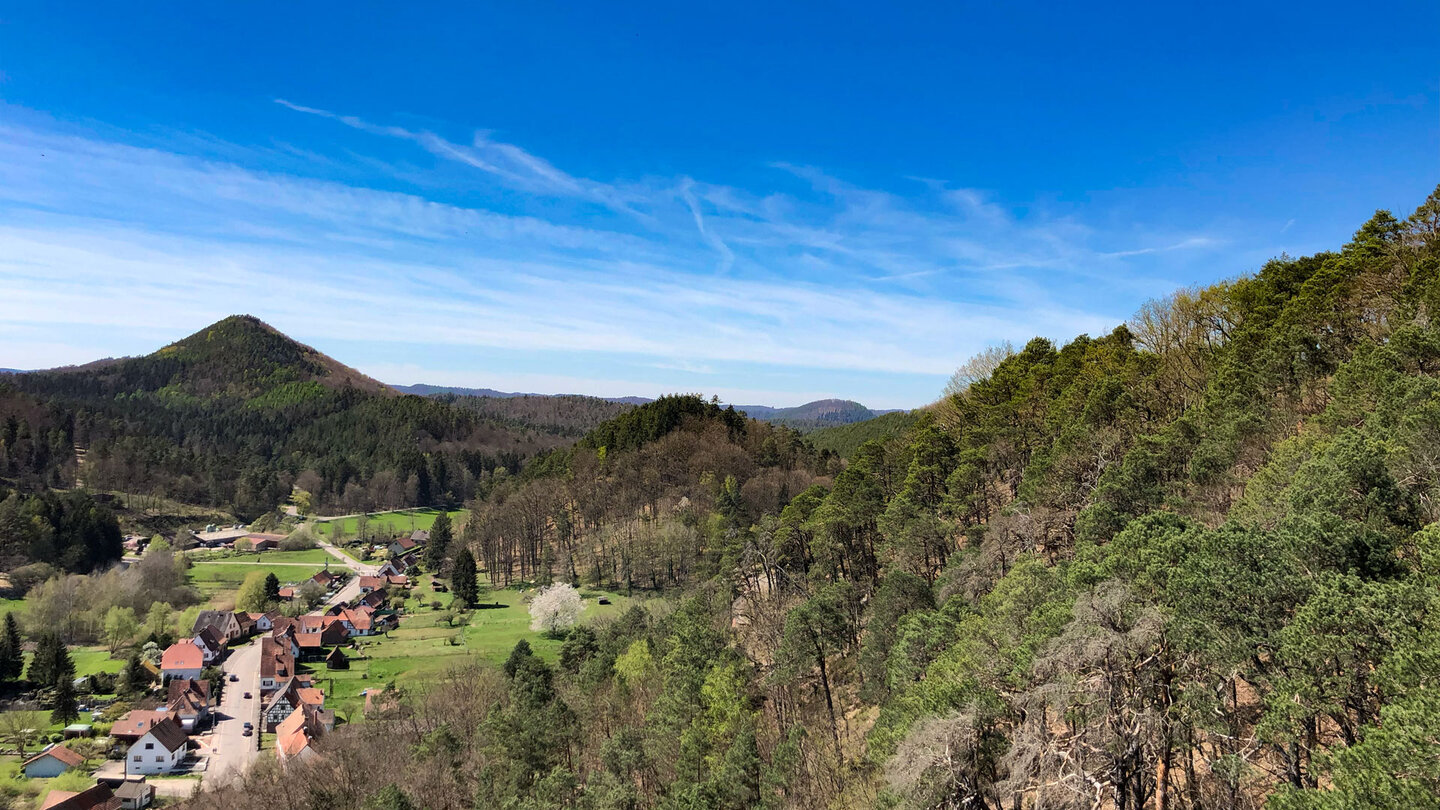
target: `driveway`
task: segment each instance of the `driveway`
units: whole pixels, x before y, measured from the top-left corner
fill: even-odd
[[[222,666],[226,678],[221,704],[212,710],[215,721],[209,734],[197,738],[209,761],[205,773],[205,782],[212,784],[222,783],[228,776],[237,776],[259,757],[258,743],[260,704],[259,676],[260,658],[260,636],[245,645],[232,649]],[[247,721],[255,725],[254,735],[247,737],[243,735],[243,726]],[[229,682],[232,674],[237,677],[237,681]],[[243,694],[248,691],[252,698],[246,699]]]

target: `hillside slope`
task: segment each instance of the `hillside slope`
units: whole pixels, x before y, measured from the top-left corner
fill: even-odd
[[[848,459],[864,444],[871,441],[882,441],[902,436],[910,430],[920,417],[920,411],[895,411],[857,422],[820,428],[807,433],[806,439],[818,450],[828,450],[842,458]]]
[[[162,495],[183,502],[231,510],[241,517],[254,517],[288,498],[293,485],[312,493],[317,507],[341,511],[458,501],[474,494],[497,468],[517,472],[526,457],[567,443],[573,439],[516,427],[436,400],[403,395],[248,316],[235,315],[146,356],[99,361],[84,366],[7,376],[0,380],[0,414],[14,417],[16,440],[32,450],[0,452],[0,477],[28,485],[68,486],[75,479],[74,447],[86,448],[85,483],[88,488]]]

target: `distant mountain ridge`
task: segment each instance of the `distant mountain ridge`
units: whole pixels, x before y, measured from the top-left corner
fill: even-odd
[[[411,394],[421,396],[431,396],[439,394],[449,394],[457,396],[487,397],[501,399],[529,397],[562,397],[579,396],[630,405],[644,404],[655,401],[651,398],[631,396],[621,397],[594,397],[582,394],[545,394],[525,392],[508,392],[487,388],[476,388],[453,386],[438,386],[420,383],[411,385],[395,385],[390,387],[404,394]]]
[[[874,410],[852,400],[830,398],[819,400],[792,407],[777,407],[762,405],[732,405],[736,409],[757,420],[783,425],[805,432],[833,426],[847,425],[870,420],[882,415],[898,412],[898,409]],[[393,389],[402,393],[430,397],[446,395],[483,398],[506,399],[582,398],[626,405],[642,405],[656,400],[637,396],[613,397],[596,397],[580,394],[545,394],[501,391],[494,389],[422,384],[394,385]]]

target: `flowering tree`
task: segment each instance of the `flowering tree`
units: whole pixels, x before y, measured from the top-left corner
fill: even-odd
[[[571,585],[564,583],[556,583],[542,589],[532,600],[530,606],[530,613],[532,617],[531,629],[556,635],[566,632],[577,624],[583,605],[578,591]]]

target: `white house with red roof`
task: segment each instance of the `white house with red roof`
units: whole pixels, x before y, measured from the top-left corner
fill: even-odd
[[[200,679],[206,660],[204,651],[190,639],[185,639],[170,646],[162,653],[161,668],[162,678],[167,679],[173,678],[195,680]]]

